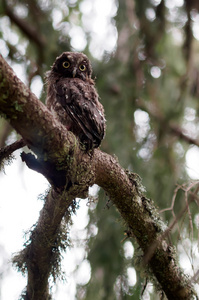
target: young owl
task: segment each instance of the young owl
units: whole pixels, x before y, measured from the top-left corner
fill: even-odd
[[[65,125],[68,130],[73,132],[85,146],[86,150],[99,147],[105,133],[105,123],[104,110],[102,105],[99,101],[99,97],[95,87],[94,82],[91,78],[92,72],[92,68],[87,56],[81,53],[73,52],[64,52],[58,57],[56,59],[51,69],[47,74],[47,95],[46,104],[48,108],[63,125]]]

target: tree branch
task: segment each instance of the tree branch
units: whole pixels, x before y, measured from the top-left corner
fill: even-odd
[[[182,140],[183,141],[187,142],[186,143],[195,145],[199,147],[199,140],[193,138],[188,135],[185,130],[181,128],[177,125],[170,122],[166,122],[166,121],[159,111],[158,113],[157,108],[151,107],[145,103],[140,98],[137,102],[138,107],[141,109],[142,109],[148,113],[149,113],[150,116],[162,124],[165,129],[166,130]]]
[[[0,148],[0,165],[2,161],[7,158],[11,155],[12,155],[12,153],[20,148],[24,147],[26,145],[23,139],[21,139],[16,141],[10,145],[6,146],[2,148]]]
[[[27,299],[40,300],[48,299],[48,278],[52,268],[52,259],[57,240],[57,235],[63,216],[67,215],[69,207],[75,197],[86,197],[88,187],[96,183],[105,190],[120,212],[129,229],[129,234],[134,237],[143,251],[144,255],[157,243],[148,264],[168,298],[174,300],[193,299],[194,292],[189,281],[177,264],[174,248],[163,238],[164,233],[167,228],[160,219],[152,201],[146,198],[143,193],[143,189],[138,175],[125,171],[113,157],[97,149],[90,155],[80,150],[78,142],[73,134],[69,132],[60,123],[56,121],[48,110],[24,85],[16,76],[0,55],[0,111],[10,122],[13,127],[21,134],[25,141],[37,156],[39,162],[45,170],[44,174],[54,187],[47,198],[37,225],[32,234],[30,244],[23,252],[24,256],[21,265],[25,265],[28,272]],[[59,176],[66,178],[64,185],[58,186],[56,180]],[[55,173],[55,179],[50,177],[48,170],[49,165],[53,174]]]
[[[60,228],[62,219],[65,215],[65,221],[70,219],[70,213],[69,208],[73,201],[74,196],[72,192],[66,193],[66,192],[59,194],[52,189],[47,196],[43,209],[41,211],[37,225],[32,232],[29,245],[22,251],[14,257],[13,262],[17,265],[19,269],[26,269],[28,274],[28,279],[26,295],[26,300],[33,299],[37,300],[44,299],[44,300],[49,299],[48,280],[51,274],[55,280],[59,273],[59,253],[62,243],[66,243],[67,237]],[[64,237],[65,241],[62,241]]]
[[[18,26],[21,30],[29,39],[34,41],[39,47],[41,49],[46,45],[46,41],[45,37],[38,33],[39,32],[28,23],[22,19],[20,19],[15,13],[14,15],[13,9],[12,9],[7,5],[6,1],[3,1],[3,2],[5,9],[5,13],[16,26]]]

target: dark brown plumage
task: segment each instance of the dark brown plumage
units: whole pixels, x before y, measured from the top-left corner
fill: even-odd
[[[84,144],[87,151],[100,145],[105,133],[105,123],[104,110],[102,105],[99,101],[99,97],[95,88],[94,82],[91,78],[92,72],[92,68],[87,56],[82,53],[72,52],[64,52],[56,59],[51,69],[47,74],[47,95],[46,104],[49,110],[53,112],[56,118],[79,138],[80,142]]]

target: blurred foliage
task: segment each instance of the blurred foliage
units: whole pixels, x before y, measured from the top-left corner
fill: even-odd
[[[198,146],[199,78],[198,36],[199,18],[199,6],[197,1],[141,0],[110,0],[106,1],[76,0],[57,1],[53,0],[0,0],[0,50],[13,68],[21,64],[26,83],[30,86],[38,75],[44,84],[45,73],[50,67],[57,56],[64,51],[81,51],[88,55],[92,62],[98,91],[106,112],[107,124],[107,132],[101,148],[108,153],[116,155],[122,166],[134,171],[142,177],[148,196],[152,198],[160,209],[170,207],[176,184],[182,184],[190,180],[186,167],[186,153],[192,147],[186,136],[194,138]],[[90,220],[88,229],[95,225],[97,229],[97,234],[89,237],[87,251],[92,270],[90,282],[84,286],[78,286],[76,299],[139,299],[145,280],[137,272],[137,284],[133,287],[128,283],[127,268],[132,265],[132,259],[125,258],[123,244],[125,227],[114,207],[107,208],[104,193],[100,192],[99,199],[94,210],[89,211]],[[180,224],[181,235],[191,232],[187,228],[192,225],[192,234],[197,239],[197,225],[194,220],[197,216],[196,206],[193,202],[190,206],[190,216],[186,215]],[[171,210],[165,212],[162,217],[169,223],[185,205],[188,196],[180,187],[175,196],[173,215]],[[5,122],[0,122],[1,145],[6,143],[5,133],[9,135],[10,131]],[[104,14],[108,11],[100,26],[95,21],[95,16],[99,13]],[[179,236],[179,231],[174,231],[172,241],[176,246]],[[45,101],[45,85],[40,99]],[[151,299],[156,299],[156,293],[151,292]],[[172,130],[173,123],[178,128],[178,132]],[[105,27],[105,28],[102,39],[99,32]]]

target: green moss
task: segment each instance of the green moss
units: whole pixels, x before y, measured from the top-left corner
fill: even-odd
[[[16,111],[24,112],[23,111],[23,106],[25,105],[21,104],[20,104],[16,101],[14,102],[13,103],[14,107]]]

